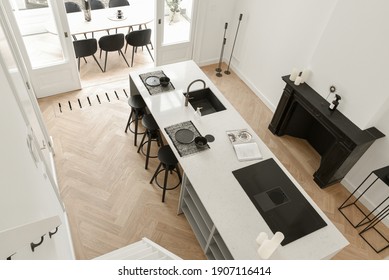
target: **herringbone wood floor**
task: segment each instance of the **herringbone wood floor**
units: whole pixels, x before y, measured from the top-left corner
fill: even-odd
[[[106,75],[112,75],[103,83],[93,79],[93,73],[88,78],[88,83],[93,85],[81,90],[39,100],[49,132],[53,136],[56,154],[55,159],[61,195],[64,201],[69,218],[77,259],[90,259],[136,241],[145,236],[185,259],[201,259],[205,258],[188,223],[183,215],[176,214],[179,193],[179,189],[168,192],[166,202],[161,204],[161,190],[148,183],[158,163],[156,159],[151,159],[148,171],[144,169],[144,156],[137,153],[137,149],[133,144],[133,133],[123,133],[129,113],[126,94],[129,94],[128,73],[117,71],[112,74],[108,71]],[[338,184],[323,190],[313,182],[312,175],[319,165],[320,157],[305,141],[287,137],[277,137],[271,134],[267,128],[273,114],[248,87],[234,74],[217,78],[214,71],[215,65],[202,68],[216,85],[269,147],[350,242],[349,246],[336,255],[333,259],[381,259],[389,254],[387,250],[378,255],[361,239],[357,232],[346,220],[337,209],[349,194],[342,185]],[[68,100],[72,105],[72,110],[69,109]],[[61,103],[61,112],[57,104]],[[100,103],[95,95],[99,95]],[[118,65],[123,68],[119,60]],[[92,105],[90,107],[87,96]],[[87,68],[84,74],[89,73]],[[79,98],[82,108],[78,103]]]

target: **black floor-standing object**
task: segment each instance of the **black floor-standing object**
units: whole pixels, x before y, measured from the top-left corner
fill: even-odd
[[[240,25],[243,15],[244,14],[240,14],[239,19],[239,20],[236,33],[235,36],[233,46],[232,48],[230,57],[227,69],[227,70],[223,72],[228,75],[232,73],[229,70],[232,57],[233,54],[236,41],[239,30]]]
[[[224,49],[226,42],[226,32],[228,25],[227,21],[225,24],[224,30],[225,29],[224,31],[223,40],[221,51],[221,53],[218,66],[215,70],[217,72],[216,76],[220,77],[222,76],[221,72],[222,72],[221,66],[224,50]]]
[[[387,201],[389,201],[389,196],[383,196],[381,202],[372,210],[367,214],[363,209],[359,207],[357,203],[368,190],[372,188],[375,183],[379,180],[381,181],[389,187],[389,166],[387,166],[382,168],[372,171],[357,188],[343,203],[339,208],[339,210],[346,219],[352,224],[354,228],[357,228],[364,225],[368,225],[358,234],[375,250],[375,252],[379,253],[388,248],[389,248],[389,237],[387,236],[376,227],[379,223],[389,215],[389,205]],[[361,221],[357,222],[353,222],[346,214],[343,210],[349,206],[354,206],[364,217]],[[379,248],[370,242],[364,234],[370,230],[374,230],[377,235],[382,239],[384,245]],[[374,173],[375,179],[363,190],[363,185]],[[360,193],[358,197],[355,197],[355,195],[360,189]]]

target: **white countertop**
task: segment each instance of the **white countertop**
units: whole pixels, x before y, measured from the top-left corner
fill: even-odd
[[[226,134],[226,130],[243,129],[248,129],[257,143],[263,156],[263,160],[273,158],[305,197],[326,222],[327,226],[286,245],[278,248],[270,259],[322,259],[330,257],[349,244],[348,242],[280,162],[240,115],[193,61],[188,61],[131,72],[131,77],[154,117],[175,154],[186,175],[189,179],[212,220],[231,253],[234,259],[258,259],[256,238],[260,232],[266,232],[270,238],[274,235],[232,173],[235,170],[259,162],[258,160],[243,162],[238,161],[232,146]],[[215,137],[215,142],[209,143],[210,149],[202,152],[184,157],[180,157],[164,128],[190,119],[202,135],[211,134]],[[185,108],[183,92],[186,92],[189,83],[199,78],[204,80],[207,85],[224,105],[227,110],[204,116],[197,120],[194,115],[194,109],[189,105]],[[151,96],[138,75],[162,69],[170,79],[176,90],[157,94]],[[202,88],[202,83],[196,83],[191,87],[191,91]]]

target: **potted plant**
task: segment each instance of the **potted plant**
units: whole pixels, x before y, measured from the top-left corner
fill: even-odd
[[[180,6],[180,2],[183,0],[166,0],[166,4],[168,5],[170,12],[170,22],[168,23],[172,24],[171,23],[179,21],[180,17],[180,13],[181,9]]]

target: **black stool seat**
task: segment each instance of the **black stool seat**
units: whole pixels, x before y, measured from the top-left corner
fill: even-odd
[[[158,152],[158,158],[160,161],[160,163],[150,182],[150,184],[155,180],[156,184],[161,188],[163,189],[162,200],[164,203],[166,190],[172,190],[178,187],[181,183],[182,179],[180,171],[178,167],[178,161],[170,147],[170,146],[166,145],[166,146],[161,147]],[[167,181],[169,172],[169,170],[171,174],[173,171],[178,174],[179,181],[177,185],[171,187],[167,186]],[[164,179],[164,183],[162,187],[157,180],[157,177],[160,172],[165,171]]]
[[[128,103],[131,108],[131,112],[126,126],[125,132],[126,134],[128,129],[133,133],[135,134],[134,141],[134,145],[137,146],[137,138],[138,134],[143,134],[144,132],[139,133],[138,130],[138,121],[142,118],[145,113],[146,105],[141,95],[136,95],[129,97],[128,102]],[[135,130],[131,130],[130,125],[134,122],[135,124]]]
[[[158,153],[158,158],[161,162],[164,165],[169,168],[175,168],[178,163],[178,161],[170,147],[171,146],[165,146],[161,147]]]
[[[142,109],[146,107],[146,105],[141,95],[133,95],[135,96],[131,96],[128,100],[128,103],[131,108],[138,109]]]
[[[142,120],[142,125],[147,129],[151,130],[152,131],[160,129],[154,118],[151,114],[147,114],[149,115],[145,115]]]
[[[145,128],[146,130],[143,136],[137,152],[139,153],[141,151],[146,157],[145,165],[145,169],[149,168],[148,167],[149,158],[155,158],[158,156],[151,156],[150,154],[150,150],[152,141],[153,141],[157,142],[158,146],[163,146],[162,137],[161,138],[159,127],[154,118],[151,114],[148,114],[143,116],[142,120],[142,124]],[[147,149],[146,154],[143,150],[144,145],[147,145]],[[146,141],[146,137],[147,135],[147,139]]]

